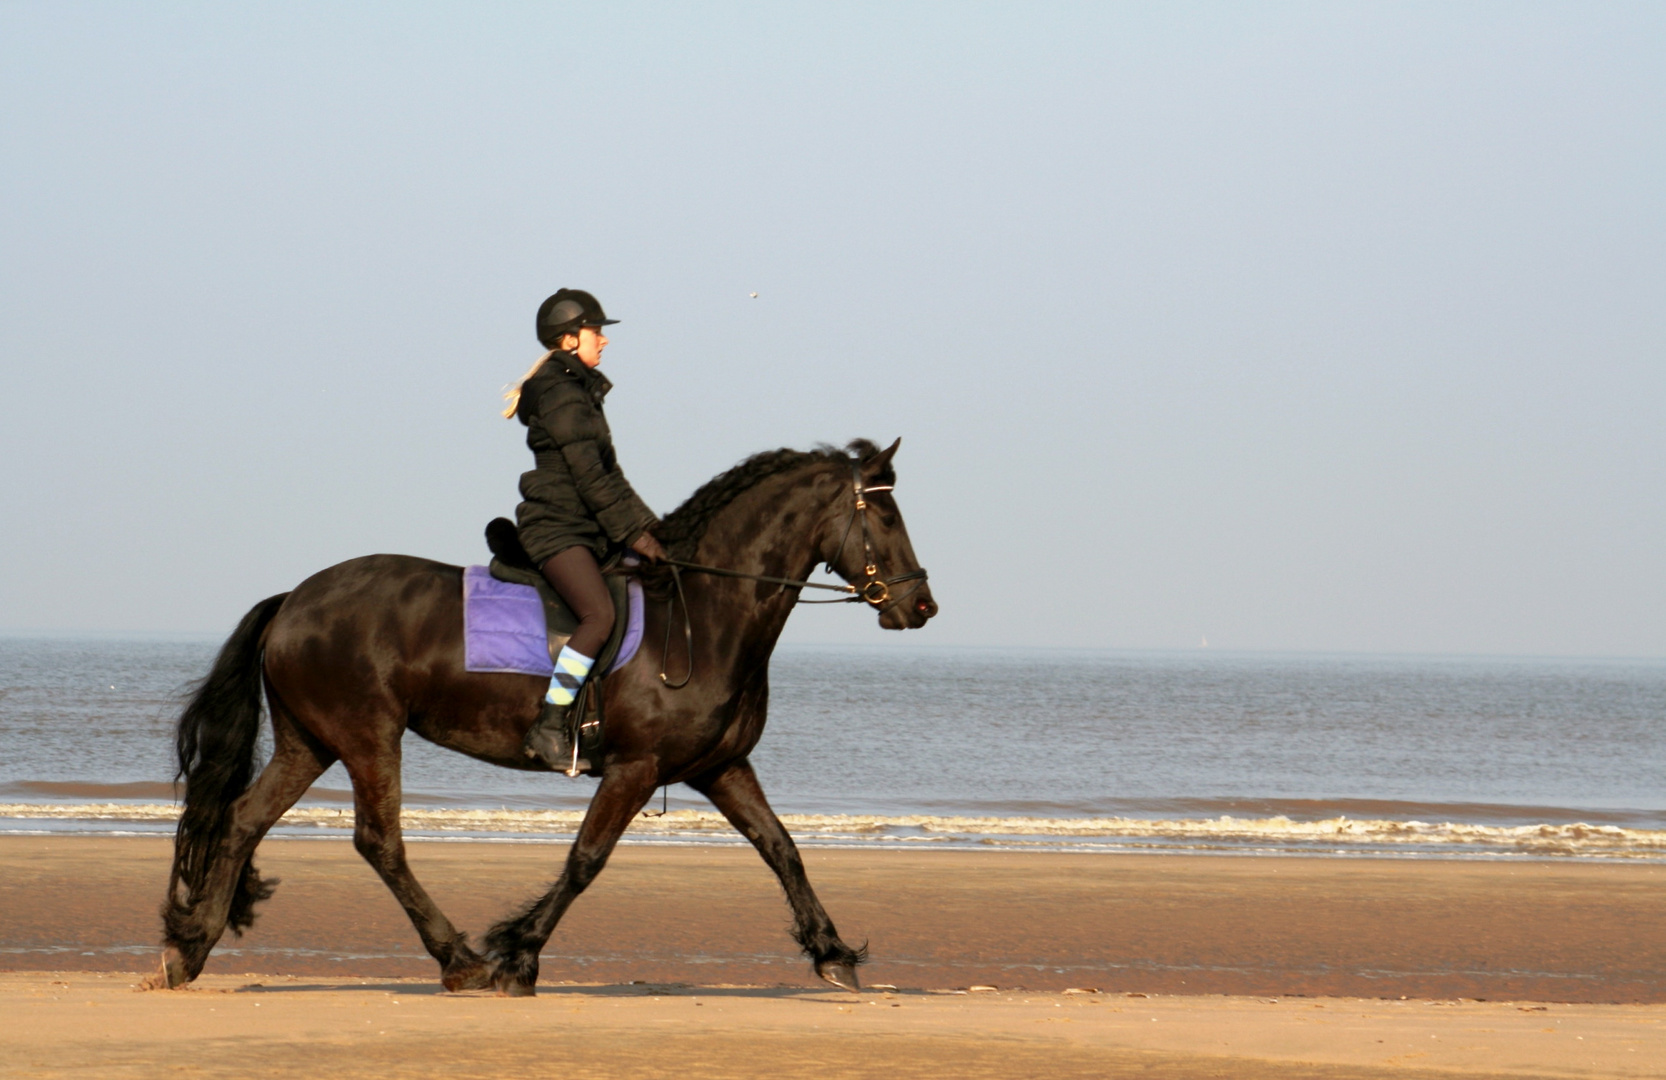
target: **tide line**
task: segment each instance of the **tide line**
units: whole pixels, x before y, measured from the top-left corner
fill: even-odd
[[[1034,850],[1265,851],[1510,856],[1666,860],[1666,832],[1573,822],[1508,826],[1338,817],[1307,821],[1287,817],[1151,819],[1124,817],[1059,818],[994,816],[786,814],[781,820],[800,841],[866,846],[872,844],[976,846]],[[410,833],[447,837],[552,837],[575,833],[584,815],[582,810],[404,808],[401,825]],[[50,821],[80,825],[80,831],[103,831],[123,824],[163,826],[177,822],[178,806],[162,803],[0,803],[0,831],[26,831],[28,822]],[[740,839],[724,817],[711,811],[677,810],[664,815],[638,817],[630,834],[637,840],[690,843],[729,843]],[[278,824],[288,832],[343,832],[353,828],[352,808],[308,805],[292,809]]]

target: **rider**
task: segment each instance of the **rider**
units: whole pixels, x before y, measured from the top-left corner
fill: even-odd
[[[617,463],[602,403],[613,383],[597,369],[608,340],[601,328],[619,321],[607,318],[597,299],[587,291],[562,288],[543,302],[535,318],[538,340],[549,350],[505,396],[508,404],[502,415],[522,421],[537,466],[520,477],[522,500],[517,509],[518,534],[524,548],[579,621],[557,659],[541,715],[526,736],[525,753],[557,768],[572,748],[566,740],[566,714],[611,633],[615,616],[613,601],[600,573],[600,564],[626,548],[653,562],[666,556],[651,530],[659,520],[632,488]]]

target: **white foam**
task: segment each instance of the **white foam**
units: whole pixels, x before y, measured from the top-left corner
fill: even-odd
[[[1336,817],[1317,821],[1299,821],[1287,817],[1163,819],[1116,817],[1070,818],[788,814],[781,820],[802,841],[865,845],[870,843],[986,846],[1037,849],[1235,850],[1325,850],[1419,854],[1504,854],[1642,859],[1666,859],[1666,831],[1580,823],[1547,823],[1513,826]],[[401,817],[404,829],[418,834],[560,836],[575,833],[585,813],[579,810],[488,809],[435,809],[406,807]],[[0,803],[0,819],[89,823],[174,823],[179,809],[171,804],[80,803]],[[632,837],[645,840],[720,843],[740,840],[725,818],[712,811],[679,810],[658,817],[640,816],[631,826]],[[348,807],[304,806],[290,810],[278,824],[286,830],[350,830],[354,812]]]

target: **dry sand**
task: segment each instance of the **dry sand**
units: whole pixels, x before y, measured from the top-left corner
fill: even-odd
[[[855,996],[817,988],[786,935],[787,914],[772,878],[749,849],[625,847],[550,942],[536,1000],[444,994],[403,913],[344,840],[268,841],[261,869],[285,880],[253,931],[219,949],[197,991],[139,994],[129,988],[153,964],[156,914],[170,851],[162,839],[0,836],[0,971],[0,1076],[500,1076],[763,1077],[810,1069],[820,1076],[1336,1077],[1465,1075],[1666,1076],[1666,870],[1645,865],[807,850],[811,876],[847,940],[869,940],[874,956],[864,978],[902,988]],[[560,845],[414,843],[413,866],[454,920],[476,932],[547,879],[564,853]],[[954,993],[980,983],[1000,991]]]
[[[768,1078],[801,1073],[824,1077],[943,1077],[1348,1078],[1441,1076],[1659,1077],[1666,1074],[1666,1008],[1659,1006],[1527,1006],[1499,1003],[1221,997],[1155,997],[996,992],[965,995],[707,987],[547,986],[535,1000],[441,994],[431,982],[211,976],[191,991],[134,993],[132,975],[0,974],[0,1076],[129,1076],[490,1077]]]

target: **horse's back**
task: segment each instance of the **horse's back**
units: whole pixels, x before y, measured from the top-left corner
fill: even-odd
[[[350,559],[314,573],[294,588],[278,616],[283,622],[333,620],[353,611],[383,612],[439,599],[452,593],[460,606],[462,568],[419,557],[388,554],[376,554]]]
[[[413,556],[380,554],[353,558],[313,574],[291,592],[269,628],[265,644],[268,676],[289,696],[305,686],[329,685],[329,695],[337,700],[360,697],[392,686],[398,675],[418,665],[428,671],[461,665],[462,568]]]

